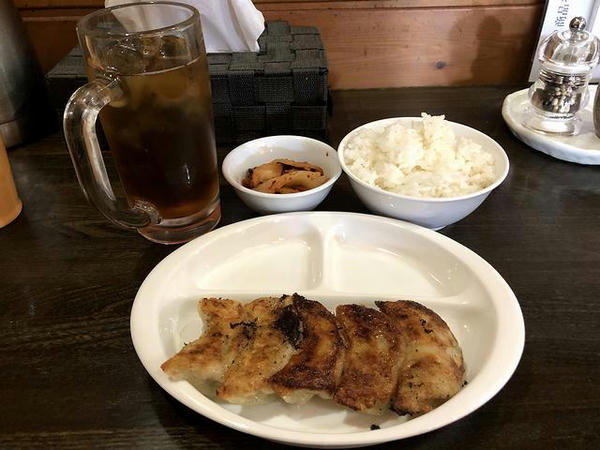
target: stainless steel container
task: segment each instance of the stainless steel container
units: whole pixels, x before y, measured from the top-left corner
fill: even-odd
[[[36,59],[17,11],[13,4],[12,0],[0,0],[0,134],[7,148],[34,137],[47,130],[54,119],[48,104],[44,81],[39,64]]]

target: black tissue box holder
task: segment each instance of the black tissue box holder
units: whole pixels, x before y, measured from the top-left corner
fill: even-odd
[[[216,138],[219,145],[237,144],[263,136],[281,134],[295,134],[322,139],[326,139],[329,99],[327,81],[327,60],[318,29],[314,27],[290,26],[286,21],[269,21],[258,41],[260,49],[258,53],[250,52],[236,53],[208,54]],[[64,110],[67,101],[74,90],[87,82],[81,49],[77,47],[46,75],[52,102],[57,110]]]

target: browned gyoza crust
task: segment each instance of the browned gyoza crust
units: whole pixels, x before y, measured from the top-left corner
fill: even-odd
[[[246,317],[243,305],[234,300],[214,298],[203,298],[198,305],[198,311],[204,322],[205,326],[203,334],[196,340],[186,345],[175,355],[161,365],[162,370],[173,380],[185,379],[194,384],[209,381],[221,382],[226,369],[230,366],[238,352],[247,344],[249,336],[248,330],[243,326]],[[230,326],[238,322],[241,326]]]
[[[435,313],[419,303],[408,301],[375,302],[381,311],[359,305],[340,305],[336,310],[337,318],[321,304],[295,294],[290,296],[259,298],[244,306],[233,300],[206,298],[199,301],[198,310],[205,324],[204,334],[160,366],[173,380],[185,379],[197,386],[209,381],[220,383],[216,396],[231,403],[249,404],[263,401],[268,395],[276,393],[289,403],[303,403],[315,395],[333,399],[338,403],[360,412],[379,414],[390,407],[400,414],[420,415],[438,406],[457,393],[463,384],[464,366],[461,349],[447,324]]]
[[[319,302],[306,299],[300,295],[294,294],[291,298],[295,309],[302,324],[303,333],[302,342],[297,353],[292,356],[288,364],[281,370],[271,377],[270,382],[275,392],[287,402],[292,403],[306,403],[314,394],[324,398],[332,398],[340,378],[343,365],[344,346],[338,331],[335,316],[330,312]]]
[[[334,397],[336,402],[357,411],[373,414],[380,414],[389,408],[391,399],[396,390],[401,353],[401,349],[396,331],[386,316],[377,310],[360,305],[341,305],[336,308],[336,317],[343,330],[343,335],[348,347],[346,352],[341,380]]]
[[[236,356],[235,360],[225,373],[223,382],[217,389],[217,396],[225,401],[238,404],[246,404],[259,403],[265,400],[268,395],[273,393],[269,379],[286,365],[295,352],[301,335],[300,322],[296,315],[289,297],[284,296],[280,298],[266,297],[257,299],[248,304],[244,308],[250,322],[255,324],[253,334],[247,346]]]
[[[398,301],[394,302],[375,302],[380,310],[391,318],[398,331],[406,341],[406,356],[400,370],[397,393],[391,407],[399,414],[421,415],[440,405],[457,393],[463,384],[464,364],[461,350],[456,339],[443,319],[433,311],[418,303],[410,301]]]

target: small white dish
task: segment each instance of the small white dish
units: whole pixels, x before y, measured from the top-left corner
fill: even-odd
[[[131,334],[135,350],[145,368],[155,381],[172,396],[196,412],[233,429],[270,440],[307,447],[338,448],[372,445],[426,433],[454,422],[471,413],[488,401],[507,383],[517,366],[524,347],[524,323],[519,304],[511,289],[494,268],[475,253],[449,238],[413,224],[376,216],[335,212],[303,212],[260,217],[226,226],[200,237],[177,249],[156,266],[141,285],[131,311]],[[413,299],[434,310],[448,323],[463,350],[468,384],[454,397],[429,413],[410,419],[391,412],[379,417],[362,414],[341,407],[332,402],[314,398],[304,405],[292,405],[276,400],[265,405],[247,406],[232,405],[214,399],[210,392],[203,394],[186,381],[172,382],[160,368],[161,364],[202,332],[202,323],[197,312],[197,301],[203,297],[221,297],[249,301],[254,298],[294,292],[320,301],[332,312],[338,304],[351,303],[373,305],[374,300]],[[370,424],[377,424],[382,429],[371,431]]]
[[[280,135],[261,138],[247,142],[230,151],[223,162],[222,171],[225,178],[234,189],[239,197],[248,207],[261,214],[267,214],[287,212],[312,210],[324,200],[341,174],[341,170],[335,149],[320,141],[306,137],[290,135]],[[260,192],[244,187],[241,183],[249,169],[279,158],[284,158],[301,162],[305,161],[321,167],[329,180],[325,183],[315,188],[303,192],[288,194],[273,194]]]
[[[342,169],[348,176],[355,193],[368,208],[375,213],[408,221],[431,229],[438,230],[462,219],[473,212],[488,196],[491,192],[503,182],[509,172],[509,161],[507,155],[499,144],[491,138],[483,133],[470,127],[457,123],[446,121],[451,127],[456,136],[468,138],[481,146],[483,151],[490,153],[495,159],[495,181],[489,186],[484,189],[467,195],[441,198],[415,197],[393,193],[371,185],[361,180],[347,168],[344,158],[345,146],[355,133],[366,128],[378,128],[398,122],[407,127],[412,127],[415,122],[419,122],[423,119],[416,117],[402,117],[400,118],[390,118],[368,123],[353,130],[345,136],[338,146],[338,156]]]
[[[595,134],[593,122],[593,102],[597,87],[590,84],[589,89],[590,101],[582,113],[583,122],[581,132],[574,136],[558,136],[536,132],[522,125],[526,115],[523,110],[528,101],[528,89],[521,90],[508,95],[503,102],[502,115],[508,127],[516,137],[532,148],[560,160],[588,165],[600,165],[600,139]]]

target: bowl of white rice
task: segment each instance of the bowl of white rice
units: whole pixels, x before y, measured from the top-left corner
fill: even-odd
[[[357,128],[344,137],[338,148],[338,156],[342,169],[348,176],[354,190],[363,203],[372,211],[378,214],[401,219],[433,229],[439,229],[460,220],[473,212],[506,177],[509,169],[508,157],[500,145],[490,137],[470,127],[445,120],[444,116],[430,116],[424,113],[421,118],[411,117],[385,119],[369,123]]]

